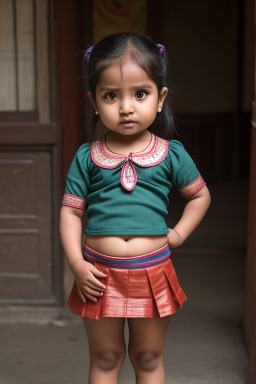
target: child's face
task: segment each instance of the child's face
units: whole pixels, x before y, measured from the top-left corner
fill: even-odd
[[[157,113],[161,110],[163,103],[168,91],[167,87],[163,87],[159,95],[156,84],[138,64],[131,60],[129,56],[123,56],[122,61],[116,60],[112,65],[101,72],[99,77],[94,98],[91,91],[87,93],[94,107],[95,111],[98,111],[101,119],[104,125],[111,130],[120,134],[127,135],[133,135],[148,128],[154,121]]]

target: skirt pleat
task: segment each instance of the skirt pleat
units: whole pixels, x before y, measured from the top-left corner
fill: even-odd
[[[171,260],[169,260],[171,267],[167,268],[167,266],[165,265],[163,265],[164,272],[170,284],[172,291],[172,296],[176,304],[176,308],[181,308],[183,303],[185,302],[187,298],[184,292],[180,286],[178,282],[177,276]]]
[[[77,293],[77,287],[75,281],[67,303],[71,308],[71,312],[83,317],[87,317],[100,320],[103,317],[138,318],[152,318],[168,316],[176,312],[176,308],[181,308],[183,303],[187,299],[182,289],[179,284],[171,259],[169,259],[160,264],[146,268],[134,270],[128,269],[122,269],[107,267],[97,262],[93,263],[95,267],[107,275],[105,278],[96,278],[106,285],[106,289],[104,295],[99,297],[96,303],[87,298],[85,304]]]

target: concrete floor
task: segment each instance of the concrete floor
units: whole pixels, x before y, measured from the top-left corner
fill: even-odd
[[[189,298],[182,308],[171,319],[166,342],[165,362],[166,372],[166,383],[175,384],[250,384],[247,354],[244,344],[242,327],[244,299],[245,254],[247,211],[247,185],[243,183],[230,185],[215,184],[213,189],[210,185],[213,197],[212,206],[204,222],[182,248],[174,250],[172,258],[180,283]],[[74,384],[87,383],[87,377],[89,361],[87,338],[79,317],[71,314],[68,309],[39,309],[35,311],[31,309],[18,310],[9,308],[0,312],[1,357],[0,362],[0,384],[42,384],[49,383]],[[127,357],[120,375],[120,383],[127,384],[135,383],[134,373]],[[182,208],[182,204],[178,196],[174,196],[168,220],[169,225],[176,220]],[[125,336],[128,341],[128,330],[126,325]]]

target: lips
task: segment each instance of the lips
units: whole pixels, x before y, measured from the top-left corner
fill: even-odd
[[[120,124],[129,125],[135,124],[136,122],[132,120],[124,120],[120,122]]]

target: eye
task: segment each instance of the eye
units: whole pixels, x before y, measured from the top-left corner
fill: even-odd
[[[109,100],[111,100],[111,101],[116,99],[117,96],[115,96],[117,95],[111,92],[110,92],[108,93],[107,93],[105,97]]]
[[[144,90],[137,90],[136,93],[136,97],[139,99],[144,99],[148,93]]]

